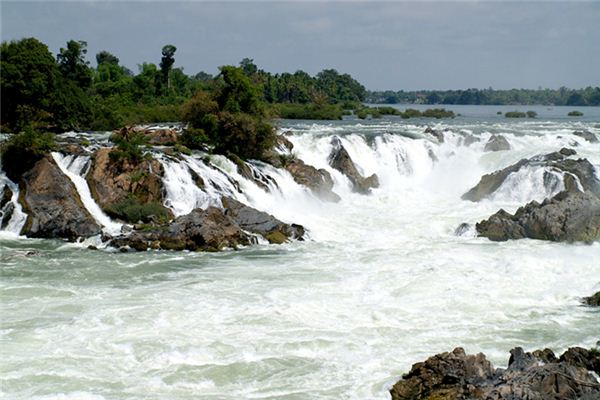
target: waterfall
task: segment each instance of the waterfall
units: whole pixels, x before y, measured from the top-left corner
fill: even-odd
[[[9,179],[1,169],[0,171],[0,198],[3,197],[7,188],[12,192],[11,198],[0,211],[0,219],[2,222],[2,231],[9,233],[9,234],[18,236],[23,228],[27,218],[27,215],[23,212],[21,204],[18,202],[19,194],[19,189],[17,185]],[[10,218],[6,221],[3,219],[6,212],[11,212]]]
[[[106,232],[113,235],[120,233],[122,225],[111,220],[101,209],[92,196],[88,185],[84,177],[86,175],[90,160],[89,156],[64,155],[57,152],[52,152],[52,156],[58,166],[61,170],[71,181],[74,185],[86,210],[88,211],[99,225],[103,226]]]

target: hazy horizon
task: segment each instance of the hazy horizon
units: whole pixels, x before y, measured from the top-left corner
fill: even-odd
[[[219,65],[236,64],[245,57],[252,58],[259,67],[273,74],[303,70],[313,75],[328,67],[350,74],[370,90],[462,90],[470,88],[524,89],[600,86],[600,76],[597,72],[600,58],[600,3],[569,3],[421,2],[401,3],[283,2],[106,2],[18,2],[2,1],[2,41],[34,36],[45,43],[54,54],[70,39],[88,42],[87,60],[95,67],[95,53],[105,49],[120,58],[122,64],[137,73],[137,65],[146,62],[159,63],[162,45],[172,44],[177,47],[175,66],[192,75],[202,71],[215,74]]]

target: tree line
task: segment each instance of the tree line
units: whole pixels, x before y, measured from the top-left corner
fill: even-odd
[[[176,46],[169,44],[162,46],[160,64],[144,62],[138,65],[137,74],[121,65],[118,57],[107,51],[102,51],[95,55],[96,67],[91,66],[87,56],[87,42],[70,39],[55,57],[45,44],[34,38],[26,38],[18,41],[1,42],[1,126],[3,131],[17,132],[27,125],[33,125],[35,129],[50,131],[81,130],[109,130],[128,124],[147,122],[177,121],[181,119],[182,105],[199,91],[218,91],[223,84],[222,72],[215,76],[204,72],[188,76],[181,67],[175,67]],[[348,74],[341,74],[333,69],[325,69],[314,77],[303,71],[292,73],[272,74],[256,67],[252,59],[244,58],[238,67],[258,89],[262,101],[272,104],[279,103],[312,104],[338,104],[344,102],[360,102],[365,99],[366,89]]]
[[[446,104],[469,105],[543,105],[566,106],[600,106],[600,87],[587,87],[583,89],[571,89],[562,87],[558,89],[523,89],[495,90],[491,88],[485,89],[450,90],[441,91],[437,90],[421,91],[369,91],[366,97],[366,102],[378,104]]]

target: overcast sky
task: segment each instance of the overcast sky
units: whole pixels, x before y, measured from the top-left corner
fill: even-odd
[[[171,44],[177,46],[176,64],[189,74],[205,71],[215,74],[219,65],[236,64],[244,57],[253,58],[259,67],[271,72],[292,72],[301,69],[313,74],[327,67],[350,73],[369,89],[413,90],[418,89],[505,88],[570,87],[600,86],[600,2],[405,2],[160,2],[118,2],[114,1],[72,2],[0,2],[2,41],[34,36],[47,44],[54,54],[70,39],[88,41],[88,58],[95,67],[95,54],[101,50],[108,50],[120,58],[122,64],[137,72],[137,64],[144,62],[159,63],[162,45]]]

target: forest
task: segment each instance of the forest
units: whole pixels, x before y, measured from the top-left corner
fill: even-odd
[[[571,89],[564,87],[557,89],[523,89],[495,90],[491,88],[485,89],[450,90],[442,91],[438,90],[420,91],[369,91],[366,97],[366,102],[376,104],[419,104],[494,105],[542,105],[565,106],[600,106],[600,87],[590,87],[582,89]]]

